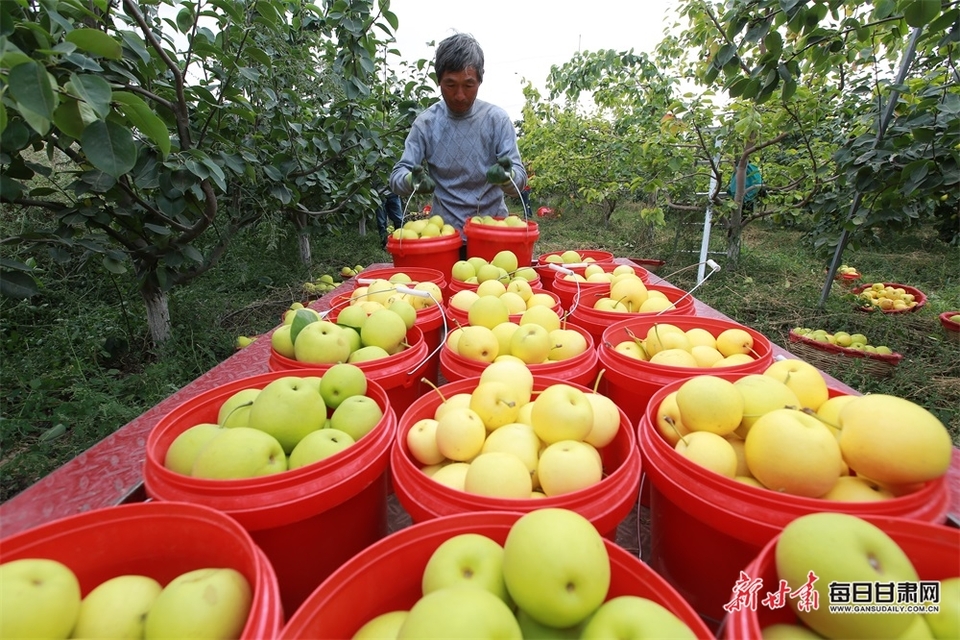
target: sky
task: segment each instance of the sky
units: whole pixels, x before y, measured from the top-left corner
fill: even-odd
[[[426,43],[440,40],[456,32],[466,32],[476,37],[485,53],[485,76],[477,98],[505,108],[512,120],[520,120],[524,101],[522,87],[529,81],[542,91],[551,66],[564,64],[578,51],[609,49],[650,53],[662,39],[665,25],[672,21],[671,0],[589,0],[575,5],[549,0],[479,0],[468,4],[446,0],[391,0],[390,9],[399,19],[395,46],[406,60],[433,59],[433,48]]]

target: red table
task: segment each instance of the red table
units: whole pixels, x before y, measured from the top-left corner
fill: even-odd
[[[267,372],[271,331],[164,400],[92,447],[12,498],[0,506],[0,537],[5,537],[52,520],[90,510],[145,499],[142,480],[147,438],[152,429],[165,414],[197,394],[240,378]],[[960,449],[955,448],[949,476],[952,497],[951,518],[960,523]],[[349,280],[309,306],[319,311],[329,310],[331,300],[354,289],[354,282]],[[727,320],[731,318],[695,299],[697,315]],[[830,385],[853,394],[859,392],[827,375]],[[774,356],[796,357],[774,343]],[[370,268],[391,268],[391,263],[370,265]],[[651,281],[665,282],[651,274]],[[630,264],[627,259],[617,261]]]

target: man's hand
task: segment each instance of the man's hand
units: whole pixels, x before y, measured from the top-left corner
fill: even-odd
[[[490,167],[486,172],[486,178],[489,183],[494,184],[503,184],[508,182],[515,176],[510,157],[502,157],[497,159],[497,163]]]
[[[421,165],[416,165],[407,176],[406,180],[409,186],[417,193],[432,193],[435,188],[435,183]]]

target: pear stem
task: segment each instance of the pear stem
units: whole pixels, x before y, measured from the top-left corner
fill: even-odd
[[[224,419],[224,423],[226,423],[235,411],[242,408],[252,406],[254,400],[250,400],[235,407],[227,414]]]
[[[841,427],[825,419],[814,410],[808,407],[804,407],[800,409],[800,411],[815,418],[821,422],[829,426],[838,431],[840,431]]]
[[[425,377],[421,377],[421,382],[425,383],[434,389],[441,398],[444,404],[447,400],[436,384],[435,384],[430,380]]]
[[[593,387],[593,392],[597,394],[600,381],[606,370],[605,367],[598,372]]]
[[[685,445],[689,446],[689,443],[685,440],[684,436],[680,433],[676,426],[675,427],[674,421],[671,417],[667,416],[663,419],[675,432],[679,438]]]

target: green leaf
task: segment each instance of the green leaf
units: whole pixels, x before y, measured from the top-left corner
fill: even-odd
[[[904,18],[908,25],[914,28],[922,27],[933,21],[940,14],[941,4],[940,0],[910,0],[906,5],[903,12]]]
[[[80,49],[105,58],[117,60],[122,57],[122,49],[120,44],[116,40],[100,30],[88,28],[81,28],[68,32],[64,40],[76,45]]]
[[[144,223],[144,228],[149,230],[161,236],[168,236],[172,233],[170,229],[164,226],[150,223]]]
[[[805,0],[780,0],[780,4],[781,10],[785,13],[790,14],[798,4],[807,1]]]
[[[707,67],[708,68],[704,74],[704,82],[707,84],[712,84],[717,78],[720,72],[720,68],[712,64]]]
[[[14,271],[2,270],[0,273],[0,295],[10,298],[17,299],[27,299],[37,294],[39,290],[36,282],[34,278],[28,274],[21,271]]]
[[[269,68],[272,67],[272,60],[269,55],[260,48],[256,47],[249,47],[245,49],[247,55],[264,66]]]
[[[53,89],[56,84],[55,80],[47,71],[43,65],[34,61],[15,66],[9,71],[8,80],[10,93],[18,103],[21,109],[28,111],[48,121],[52,120],[54,111],[59,103],[57,96]],[[45,131],[37,131],[43,135]]]
[[[296,339],[301,330],[309,324],[317,321],[317,315],[306,309],[297,309],[291,324],[291,329],[290,333],[291,337],[291,342],[295,344]]]
[[[783,83],[781,89],[781,99],[784,101],[789,101],[795,93],[797,88],[797,82],[793,78],[783,79]]]
[[[183,8],[177,15],[176,20],[177,26],[180,32],[185,34],[190,32],[194,24],[194,14],[190,8]]]
[[[896,4],[895,0],[877,0],[874,5],[873,18],[877,20],[882,20],[888,18],[896,9]]]
[[[112,121],[97,121],[86,127],[80,140],[81,146],[91,164],[104,173],[116,179],[128,172],[133,168],[136,162],[137,153],[132,134],[130,130]]]
[[[105,255],[102,260],[102,263],[105,269],[111,273],[118,275],[126,273],[127,269],[123,262]]]
[[[715,58],[714,64],[719,67],[724,67],[729,62],[735,58],[736,54],[736,47],[731,44],[724,44],[718,51]]]
[[[740,77],[731,83],[728,89],[728,92],[731,98],[736,98],[741,96],[746,87],[750,83],[750,78],[744,77]]]
[[[391,11],[386,10],[382,13],[384,20],[385,18],[395,32],[398,29],[399,23],[398,17]]]
[[[23,188],[19,181],[13,180],[4,174],[0,174],[0,201],[13,201],[21,197],[23,192]]]
[[[204,260],[202,253],[194,247],[190,245],[183,245],[181,248],[183,255],[192,261],[198,264],[203,264]]]
[[[120,104],[119,109],[134,127],[157,145],[164,157],[170,153],[171,147],[170,133],[165,123],[145,101],[133,93],[119,91],[113,93],[113,100]]]
[[[779,32],[774,30],[767,33],[764,39],[764,45],[767,51],[767,53],[775,58],[779,58],[782,52],[783,40]]]
[[[60,130],[74,139],[79,139],[86,125],[81,114],[78,101],[72,99],[62,103],[55,111],[53,121]]]
[[[953,93],[949,93],[943,97],[943,101],[938,106],[938,111],[949,116],[960,116],[960,95]]]
[[[20,114],[24,121],[33,129],[42,136],[46,135],[50,128],[51,120],[33,112],[34,111],[21,107]]]
[[[110,104],[111,94],[110,86],[102,77],[89,74],[80,75],[71,74],[70,86],[75,94],[86,103],[100,119],[105,119],[111,110]]]

